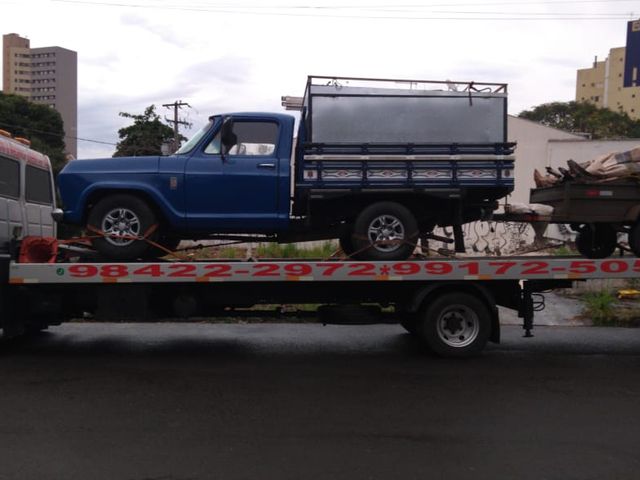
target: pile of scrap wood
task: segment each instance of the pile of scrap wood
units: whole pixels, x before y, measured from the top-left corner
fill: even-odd
[[[598,183],[607,182],[640,176],[640,146],[631,150],[607,154],[586,162],[579,163],[572,160],[567,160],[567,168],[560,167],[556,170],[550,167],[546,168],[546,174],[542,174],[536,169],[533,174],[536,187],[547,187],[570,181],[585,183]]]

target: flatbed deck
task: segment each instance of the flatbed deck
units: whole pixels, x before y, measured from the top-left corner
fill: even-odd
[[[11,263],[9,267],[9,284],[67,284],[134,283],[147,284],[170,283],[291,282],[398,282],[533,280],[577,280],[619,278],[637,278],[640,274],[640,259],[633,257],[621,257],[596,260],[573,256],[523,256],[519,257],[473,257],[454,259],[443,258],[424,260],[411,260],[392,262],[293,259],[289,260],[167,262],[123,263],[63,263],[31,264]]]

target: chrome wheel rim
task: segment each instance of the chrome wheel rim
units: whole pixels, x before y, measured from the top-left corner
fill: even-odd
[[[108,212],[103,219],[101,227],[102,232],[104,232],[106,241],[118,247],[126,246],[137,240],[130,237],[139,237],[141,232],[141,223],[137,215],[131,210],[124,208],[117,208]]]
[[[480,322],[477,314],[471,309],[464,305],[451,305],[442,312],[437,321],[437,333],[440,340],[450,347],[459,348],[467,347],[477,339],[480,329]]]
[[[371,244],[378,250],[382,252],[391,252],[397,250],[401,245],[405,238],[405,231],[404,226],[398,218],[392,215],[385,214],[374,218],[370,223],[368,229],[368,237]]]

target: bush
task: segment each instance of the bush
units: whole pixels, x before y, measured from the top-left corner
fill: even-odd
[[[584,297],[585,307],[584,314],[589,317],[590,317],[594,325],[601,326],[611,326],[617,324],[617,319],[614,304],[616,300],[615,296],[606,291],[605,291],[587,293]]]

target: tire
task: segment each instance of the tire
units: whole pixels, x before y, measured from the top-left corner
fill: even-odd
[[[596,259],[606,258],[614,252],[617,245],[617,236],[616,232],[610,224],[586,224],[580,228],[575,241],[576,247],[580,254],[587,258]]]
[[[491,334],[491,314],[486,304],[477,297],[471,294],[462,292],[450,292],[436,297],[432,303],[428,303],[420,312],[417,321],[418,334],[430,350],[443,357],[466,357],[479,354],[484,348]]]
[[[157,216],[145,201],[135,196],[127,194],[116,194],[102,198],[91,210],[88,217],[87,226],[104,232],[139,237],[143,236],[153,225],[157,224]],[[112,260],[125,261],[141,258],[149,254],[151,245],[143,240],[134,240],[115,236],[111,237],[105,236],[92,240],[92,244],[98,252]],[[160,233],[156,230],[147,238],[157,242]]]
[[[631,228],[628,235],[628,240],[629,246],[631,250],[636,257],[640,257],[640,221],[637,221]]]
[[[412,213],[403,205],[393,202],[379,202],[366,207],[358,216],[354,224],[353,245],[356,252],[355,257],[360,260],[405,260],[413,253],[419,233],[416,220]],[[376,241],[395,241],[399,242],[395,244],[376,244]]]

